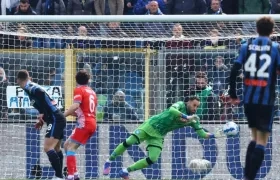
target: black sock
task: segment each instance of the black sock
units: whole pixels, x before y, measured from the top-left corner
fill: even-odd
[[[60,159],[61,170],[63,173],[63,159],[64,157],[62,151],[58,151],[57,154],[58,155]]]
[[[250,170],[251,156],[254,151],[256,144],[256,142],[255,141],[251,141],[248,146],[247,149],[245,163],[244,174],[246,179],[247,178]]]
[[[47,152],[47,154],[49,158],[49,160],[52,166],[55,171],[55,175],[56,177],[63,178],[61,166],[60,161],[60,159],[56,151],[55,150],[51,150]]]
[[[261,145],[257,144],[251,156],[251,161],[250,170],[247,178],[250,180],[254,180],[262,164],[262,162],[264,158],[265,151],[265,147]]]

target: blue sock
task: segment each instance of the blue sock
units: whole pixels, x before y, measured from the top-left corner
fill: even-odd
[[[265,151],[265,147],[262,145],[257,144],[255,147],[255,148],[251,156],[250,169],[248,175],[248,180],[254,180],[262,164],[264,157]]]
[[[62,172],[63,172],[63,161],[64,157],[62,151],[58,151],[57,153],[60,159],[60,163]]]
[[[61,178],[63,178],[63,176],[61,167],[60,158],[56,151],[52,149],[53,150],[49,150],[47,153],[47,155],[52,166],[55,172],[55,176]]]
[[[256,144],[256,143],[255,141],[251,141],[248,146],[247,149],[245,163],[244,174],[245,178],[247,178],[250,170],[251,168],[250,169],[251,156],[255,148]]]

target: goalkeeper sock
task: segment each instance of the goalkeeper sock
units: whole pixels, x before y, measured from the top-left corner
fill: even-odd
[[[109,161],[111,161],[115,160],[116,157],[123,154],[126,150],[129,147],[134,144],[138,143],[138,139],[135,136],[131,135],[131,136],[127,138],[124,142],[118,145],[110,156],[109,159]]]
[[[57,153],[60,159],[61,169],[62,173],[63,171],[63,161],[64,157],[62,151],[58,151]]]
[[[143,159],[142,159],[138,161],[132,165],[127,168],[128,173],[129,172],[138,170],[148,167],[149,165],[146,159],[147,158]]]
[[[251,156],[250,171],[249,169],[248,177],[246,177],[250,180],[254,180],[261,166],[262,162],[264,158],[265,151],[265,147],[262,145],[257,144]]]
[[[47,155],[52,166],[55,171],[55,176],[61,178],[63,178],[62,170],[61,167],[60,160],[59,156],[56,151],[52,149],[53,150],[49,150],[47,153]]]
[[[67,151],[67,155],[66,153],[67,159],[67,164],[68,176],[74,176],[74,174],[77,170],[76,169],[76,161],[75,152],[73,151]]]
[[[250,170],[250,166],[251,156],[254,151],[256,144],[256,142],[255,141],[251,141],[248,146],[247,148],[246,157],[245,164],[244,173],[245,177],[249,177],[248,176]]]

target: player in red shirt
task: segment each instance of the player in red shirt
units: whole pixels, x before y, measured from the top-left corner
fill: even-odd
[[[89,80],[91,76],[84,70],[82,70],[77,73],[76,78],[76,82],[78,86],[74,89],[74,102],[64,114],[66,117],[70,115],[77,117],[77,126],[73,131],[71,135],[67,140],[64,145],[65,153],[66,151],[67,161],[68,177],[65,179],[70,180],[79,180],[79,178],[76,166],[76,159],[75,155],[76,151],[80,145],[85,145],[88,140],[94,133],[96,129],[96,114],[97,98],[95,93],[88,85]]]

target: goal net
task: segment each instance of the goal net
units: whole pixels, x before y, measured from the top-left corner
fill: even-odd
[[[0,149],[0,179],[49,179],[55,175],[43,150],[43,143],[46,127],[37,132],[34,127],[38,113],[32,106],[28,96],[17,86],[15,77],[18,70],[25,69],[29,71],[33,81],[43,86],[63,111],[72,104],[75,72],[83,68],[91,74],[90,86],[96,91],[98,99],[97,117],[98,123],[98,130],[85,146],[79,148],[77,155],[78,169],[82,179],[102,179],[119,178],[118,173],[122,167],[127,167],[147,155],[145,144],[132,146],[112,164],[110,176],[102,176],[103,163],[118,144],[124,141],[135,128],[150,117],[162,111],[178,101],[184,101],[187,96],[199,96],[202,103],[197,112],[201,119],[201,125],[211,133],[230,120],[234,120],[240,125],[240,134],[236,137],[206,140],[199,139],[194,130],[188,126],[169,133],[164,140],[163,150],[158,162],[143,170],[131,173],[131,179],[242,179],[246,150],[250,137],[243,111],[242,104],[234,107],[230,105],[227,92],[228,86],[229,71],[238,53],[239,47],[249,39],[256,36],[254,20],[259,16],[203,16],[113,16],[98,16],[94,17],[84,16],[24,16],[19,19],[13,16],[1,17],[0,77]],[[279,143],[278,107],[279,103],[277,98],[273,131],[266,150],[265,159],[257,178],[278,179],[278,172],[280,154],[275,145]],[[211,170],[202,174],[196,174],[190,170],[189,164],[192,159],[207,159],[213,164]],[[65,140],[75,126],[75,120],[69,117],[65,133]],[[238,76],[238,94],[242,99],[242,71]],[[278,41],[279,29],[278,16],[273,16],[277,21],[273,40]]]

